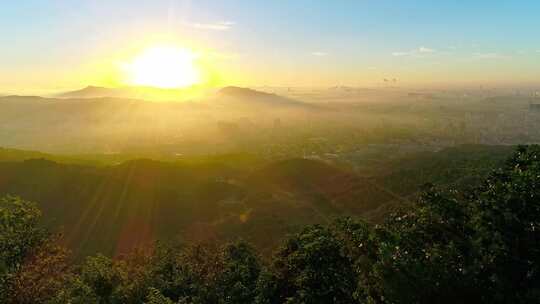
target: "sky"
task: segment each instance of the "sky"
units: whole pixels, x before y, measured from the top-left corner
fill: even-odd
[[[540,84],[540,0],[490,0],[391,1],[383,0],[297,1],[227,0],[152,0],[22,0],[2,2],[0,12],[0,92],[57,91],[91,85],[116,86],[123,84],[122,66],[144,49],[157,45],[174,45],[189,49],[199,54],[199,63],[206,75],[208,85],[277,86],[372,86],[394,77],[402,85],[475,84]]]

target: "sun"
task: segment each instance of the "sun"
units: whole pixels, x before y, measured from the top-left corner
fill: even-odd
[[[157,87],[160,88],[181,88],[195,85],[201,82],[201,74],[199,69],[196,64],[197,55],[189,49],[167,46],[157,46],[146,49],[136,56],[131,63],[127,64],[126,68],[128,76],[128,82],[132,85]]]

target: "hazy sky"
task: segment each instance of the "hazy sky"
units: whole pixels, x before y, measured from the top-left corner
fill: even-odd
[[[0,91],[58,90],[91,84],[104,85],[120,85],[118,67],[139,51],[156,44],[172,44],[187,47],[201,53],[203,65],[212,75],[215,84],[260,85],[372,85],[381,82],[383,78],[397,78],[402,84],[475,83],[540,83],[540,1],[499,0],[405,1],[393,0],[292,1],[280,0],[266,1],[147,0],[23,0],[3,2],[0,6]]]

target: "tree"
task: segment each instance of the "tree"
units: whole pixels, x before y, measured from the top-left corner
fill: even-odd
[[[347,256],[354,268],[357,282],[356,290],[353,294],[354,299],[361,303],[375,303],[382,299],[381,292],[381,283],[380,278],[376,277],[375,266],[379,259],[380,237],[378,233],[380,229],[362,220],[356,219],[349,217],[342,217],[335,220],[330,227],[336,235],[342,246],[343,253]]]
[[[150,289],[153,285],[153,270],[152,263],[154,259],[153,254],[154,247],[153,246],[146,248],[140,248],[128,254],[113,260],[113,267],[117,272],[121,274],[121,279],[115,291],[115,301],[119,303],[142,303],[146,298]]]
[[[345,254],[342,249],[342,243],[330,229],[316,225],[306,228],[301,232],[288,239],[285,244],[274,257],[269,271],[263,274],[259,283],[259,292],[257,302],[262,303],[350,303],[354,301],[353,296],[357,284],[354,269],[350,259]]]
[[[474,232],[469,228],[466,204],[457,197],[456,193],[438,191],[431,185],[427,185],[420,199],[413,207],[390,214],[384,224],[378,232],[377,259],[373,266],[374,277],[378,282],[379,292],[388,303],[461,303],[477,300],[477,289],[470,269],[472,260],[470,235]]]
[[[43,245],[36,249],[25,258],[24,262],[11,279],[8,293],[9,297],[6,303],[21,304],[29,303],[27,304],[49,303],[56,295],[59,291],[63,289],[71,273],[71,268],[69,258],[69,251],[65,248],[57,244],[53,241],[47,241]]]
[[[222,268],[219,272],[214,285],[218,295],[218,299],[219,303],[227,304],[240,303],[253,303],[255,299],[257,282],[261,269],[259,261],[253,249],[247,244],[242,242],[225,245],[222,251]]]
[[[90,286],[83,282],[80,276],[76,274],[71,274],[65,282],[62,289],[58,291],[53,298],[46,303],[48,304],[99,304],[100,300],[94,292]]]
[[[7,196],[0,199],[0,298],[1,302],[6,302],[11,282],[16,272],[20,270],[26,257],[36,248],[44,242],[47,238],[45,231],[38,226],[41,213],[36,204],[13,196]]]
[[[157,246],[155,251],[148,266],[150,269],[150,277],[149,286],[157,290],[165,297],[175,302],[198,303],[217,303],[218,299],[217,291],[215,283],[223,267],[223,260],[218,246],[214,243],[206,243],[204,244],[194,244],[186,246],[175,246],[160,244]]]
[[[381,296],[379,302],[401,303],[540,303],[540,199],[540,148],[536,146],[520,147],[504,167],[493,172],[482,185],[474,188],[469,192],[441,191],[430,185],[426,187],[420,199],[413,206],[389,215],[384,225],[374,230],[376,242],[372,246],[377,250],[367,282],[367,289],[375,286]]]
[[[388,215],[384,223],[376,225],[348,217],[340,218],[328,225],[313,225],[288,238],[265,267],[253,249],[242,241],[221,246],[216,243],[197,244],[179,247],[160,245],[116,259],[100,255],[88,257],[77,272],[73,271],[67,250],[38,225],[40,213],[35,204],[13,197],[0,198],[0,303],[90,304],[133,303],[161,304],[200,303],[442,303],[540,303],[540,146],[521,147],[504,167],[494,172],[482,184],[469,191],[442,191],[432,185],[426,185],[419,199],[412,205],[403,207]]]
[[[475,232],[473,239],[477,253],[477,275],[482,281],[491,302],[506,303],[525,303],[540,302],[540,146],[521,146],[510,160],[506,163],[505,167],[494,172],[474,193],[471,197],[471,223]]]
[[[117,290],[124,279],[124,273],[117,267],[115,265],[113,260],[103,255],[99,254],[92,257],[88,257],[82,267],[80,274],[81,279],[83,284],[87,285],[99,300],[100,304],[116,303]]]
[[[145,304],[174,304],[174,302],[170,299],[162,295],[160,291],[154,288],[150,288],[148,294],[146,298]]]

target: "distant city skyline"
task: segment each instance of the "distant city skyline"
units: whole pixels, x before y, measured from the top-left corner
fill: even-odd
[[[2,3],[0,18],[0,93],[60,91],[89,85],[114,86],[130,85],[125,71],[148,49],[166,45],[188,50],[201,74],[200,84],[211,86],[233,85],[250,86],[331,86],[336,85],[369,86],[395,79],[399,85],[451,85],[468,84],[515,85],[540,83],[540,42],[538,38],[540,2],[536,1],[294,1],[206,1],[167,0],[145,1],[129,0],[106,1],[30,0]],[[149,79],[147,83],[192,83],[196,77],[191,75],[190,81],[179,82],[168,79]],[[181,63],[169,65],[181,69],[186,66]],[[132,73],[144,75],[147,68]]]

